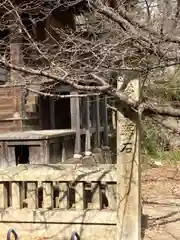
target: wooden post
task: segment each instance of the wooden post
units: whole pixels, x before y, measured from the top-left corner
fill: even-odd
[[[20,209],[21,207],[21,199],[22,201],[21,196],[21,186],[20,182],[12,182],[11,185],[12,183],[11,187],[12,185],[12,208],[16,209]]]
[[[84,208],[84,183],[82,182],[78,182],[75,187],[75,205],[76,209],[78,209],[83,210]]]
[[[50,96],[50,123],[51,129],[55,129],[55,115],[54,102],[54,98],[53,100]]]
[[[10,69],[10,80],[12,84],[13,88],[13,114],[18,115],[21,117],[24,115],[23,109],[24,111],[24,100],[22,103],[23,97],[23,91],[24,91],[23,87],[19,88],[18,89],[17,84],[23,84],[23,79],[20,72],[15,70]],[[23,60],[22,47],[21,49],[22,43],[22,31],[21,26],[18,26],[17,24],[17,28],[13,29],[10,29],[11,31],[12,38],[10,44],[10,60],[12,65],[16,65],[21,66],[23,65]],[[19,130],[23,128],[22,120],[21,122],[18,118],[17,120],[14,120],[14,124],[17,130]],[[13,14],[9,16],[11,21],[15,21]]]
[[[82,157],[81,152],[81,139],[80,122],[80,110],[79,97],[72,97],[70,102],[71,106],[71,129],[76,130],[75,148],[74,151],[74,158],[80,158]],[[74,91],[70,93],[73,95],[77,95],[79,93]]]
[[[83,100],[85,100],[85,104],[86,116],[85,115],[86,119],[86,132],[85,147],[85,154],[86,156],[90,156],[91,154],[91,150],[90,152],[91,146],[91,140],[90,129],[91,125],[90,120],[90,101],[89,97],[87,97]]]
[[[100,139],[100,118],[99,103],[99,96],[97,96],[92,100],[94,101],[93,104],[93,127],[97,128],[96,129],[95,138],[95,143],[97,148],[99,148],[101,144]]]
[[[47,209],[51,209],[53,206],[53,186],[52,182],[43,182],[43,208]]]
[[[66,160],[66,149],[65,145],[66,145],[65,141],[66,141],[64,137],[61,143],[62,145],[61,158],[61,162],[65,162]]]
[[[101,107],[100,105],[101,112],[102,124],[104,128],[103,135],[103,146],[107,146],[109,145],[108,138],[108,122],[107,107],[107,96],[104,96],[101,101]]]
[[[40,150],[41,152],[40,157],[41,155],[40,163],[43,164],[49,164],[50,162],[50,154],[49,150],[50,152],[49,145],[49,141],[47,140],[42,140],[41,146],[41,150]]]
[[[69,205],[68,194],[68,184],[65,182],[60,182],[59,185],[60,190],[59,193],[59,208],[62,209],[68,209]]]
[[[110,164],[112,163],[112,159],[110,150],[109,145],[108,126],[108,121],[107,104],[107,96],[103,96],[101,99],[100,104],[101,123],[103,128],[103,149],[104,159],[106,163]]]
[[[137,113],[134,117],[134,121],[127,118],[119,111],[117,114],[117,218],[117,240],[141,240],[141,217],[140,194],[140,144],[139,121],[139,117]],[[127,86],[125,91],[129,96],[135,100],[139,100],[139,79],[132,79]]]
[[[37,207],[38,200],[37,197],[37,182],[27,182],[27,192],[28,208],[31,209],[36,209]]]
[[[7,186],[5,182],[1,182],[0,185],[0,209],[4,209],[8,207],[8,199]]]
[[[106,194],[108,201],[109,209],[114,210],[118,209],[117,208],[117,205],[116,196],[117,198],[116,193],[116,185],[112,183],[107,182],[106,185]]]
[[[91,198],[92,205],[92,209],[94,209],[101,210],[102,206],[102,202],[100,184],[97,182],[93,182],[91,183],[92,199]]]

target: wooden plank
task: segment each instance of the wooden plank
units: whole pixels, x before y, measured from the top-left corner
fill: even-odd
[[[56,129],[54,130],[38,130],[22,131],[18,131],[2,133],[0,135],[0,140],[3,141],[15,142],[16,141],[21,141],[23,142],[24,140],[29,141],[34,141],[38,144],[37,142],[41,140],[45,140],[62,137],[67,136],[74,136],[75,134],[75,130],[71,129]]]
[[[41,147],[37,145],[35,146],[29,146],[29,163],[32,164],[37,164],[41,163],[40,160],[41,155],[40,154]]]
[[[37,193],[37,182],[27,182],[27,204],[29,209],[36,209],[37,207],[38,198]]]
[[[140,123],[139,114],[135,112],[128,112],[129,118],[125,117],[122,110],[117,112],[117,207],[117,217],[118,215],[117,224],[117,240],[139,240],[141,237],[141,215],[140,192],[140,128]],[[139,87],[139,79],[134,77],[128,84],[124,92],[130,97],[136,101],[139,101],[140,88]],[[118,88],[122,87],[120,82],[118,87]],[[123,80],[126,81],[126,79]]]
[[[116,184],[112,183],[106,183],[106,194],[108,202],[108,207],[112,210],[116,210],[117,208],[117,191]]]
[[[50,151],[49,146],[49,141],[47,140],[43,140],[41,148],[42,153],[41,151],[41,156],[40,163],[45,164],[49,164],[50,162],[50,154],[49,149]]]
[[[21,93],[18,87],[16,87],[16,83],[17,84],[21,81],[23,81],[23,79],[21,79],[21,74],[18,73],[20,72],[11,69],[10,74],[10,81],[12,82],[13,86],[13,105],[14,113],[18,113],[20,116],[21,108]],[[10,54],[11,64],[17,65],[21,66],[23,61],[21,50],[21,46],[20,39],[21,37],[16,34],[15,38],[12,41],[10,45]],[[16,127],[16,129],[21,129],[21,121],[15,120],[14,119],[14,123]]]
[[[76,209],[84,209],[84,203],[85,205],[84,198],[85,197],[84,190],[84,183],[82,182],[78,182],[75,187],[75,205]]]
[[[16,166],[16,162],[15,151],[15,147],[11,146],[13,147],[10,147],[6,145],[7,155],[7,161],[8,167]]]
[[[40,147],[41,141],[42,140],[36,140],[32,141],[34,140],[30,141],[25,139],[23,140],[17,140],[11,141],[7,140],[7,142],[8,146],[12,146],[13,148],[13,146],[22,145],[35,146]]]
[[[90,152],[91,146],[91,137],[90,130],[91,126],[90,117],[90,101],[89,97],[87,97],[84,99],[85,103],[85,107],[86,113],[85,111],[86,127],[86,131],[85,146],[85,155],[89,156],[90,154],[91,156],[91,150]]]
[[[68,195],[68,184],[65,182],[60,182],[59,185],[60,189],[59,194],[59,208],[62,209],[67,209],[69,208]]]
[[[81,164],[52,164],[47,166],[43,165],[33,165],[23,164],[18,166],[5,169],[0,169],[0,181],[33,181],[31,182],[38,181],[62,181],[60,182],[69,181],[73,182],[78,181],[97,181],[112,182],[116,182],[116,165],[112,164],[102,164],[90,166],[87,165],[85,166]]]
[[[12,199],[12,208],[16,209],[20,209],[22,205],[21,192],[21,183],[19,182],[13,182],[11,183]]]
[[[1,144],[0,142],[0,168],[6,168],[8,166],[6,158],[5,149],[5,145],[3,141]]]
[[[71,129],[75,130],[76,132],[75,146],[74,153],[76,159],[78,157],[81,158],[81,139],[80,122],[80,110],[79,97],[73,97],[70,99],[71,111]],[[71,92],[72,95],[78,95],[78,92],[73,92],[75,91]]]
[[[26,209],[7,209],[1,213],[0,217],[0,221],[3,222],[18,222],[18,224],[26,222],[27,223],[43,223],[48,224],[48,223],[52,224],[53,223],[60,224],[60,225],[64,223],[69,224],[71,223],[76,224],[95,224],[104,225],[102,224],[111,225],[116,225],[117,219],[116,211],[102,210],[101,211],[97,210],[86,210],[88,211],[80,210],[60,210],[60,208],[57,212],[57,209],[53,210],[49,210],[45,209],[38,210]]]
[[[83,97],[81,97],[79,101],[80,107],[80,128],[82,133],[82,129],[85,129],[85,124],[84,117],[86,112],[85,105],[85,100],[84,102],[85,98]]]
[[[43,208],[47,209],[51,209],[53,206],[53,183],[51,182],[43,182]]]
[[[61,158],[61,162],[65,162],[67,160],[66,157],[66,146],[65,148],[66,145],[65,140],[66,142],[65,137],[61,143],[62,145]]]
[[[0,185],[0,209],[4,209],[8,207],[8,203],[7,188],[7,184],[5,182],[1,182]]]
[[[25,201],[27,194],[26,195],[27,191],[25,190],[27,190],[26,186],[27,186],[26,182],[21,182],[21,207],[25,207],[25,205],[26,205],[24,201]]]
[[[92,209],[97,209],[101,210],[102,206],[102,202],[101,193],[100,186],[99,182],[93,182],[95,183],[91,183],[91,189],[92,193],[91,206]]]
[[[94,114],[95,120],[96,132],[95,136],[96,134],[96,147],[100,147],[101,143],[100,134],[100,115],[99,100],[99,96],[97,96],[95,97],[94,106]]]
[[[101,100],[101,105],[100,110],[101,108],[101,114],[102,124],[104,128],[103,135],[103,146],[107,146],[109,145],[108,136],[108,121],[107,106],[107,96],[104,96]]]

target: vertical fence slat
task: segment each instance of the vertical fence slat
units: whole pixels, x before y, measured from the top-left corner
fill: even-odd
[[[26,197],[26,182],[21,182],[21,198],[22,206],[24,202]]]
[[[59,208],[59,191],[60,191],[59,187],[59,183],[58,182],[54,182],[53,189],[54,187],[54,206],[55,208]]]
[[[100,184],[98,182],[94,182],[92,183],[91,184],[92,197],[91,201],[92,205],[91,206],[92,209],[101,209],[102,205],[102,198],[100,188]]]
[[[13,182],[11,183],[12,191],[12,208],[17,209],[21,208],[22,199],[21,198],[21,183],[19,182]]]
[[[0,209],[4,209],[8,207],[8,201],[7,190],[7,186],[5,182],[1,182],[0,185]]]
[[[106,183],[106,194],[108,202],[108,207],[112,210],[116,210],[117,204],[117,198],[116,189],[116,185],[112,183]]]
[[[51,182],[43,182],[43,208],[48,209],[53,207],[53,183]]]
[[[65,209],[69,208],[68,195],[68,184],[65,182],[60,182],[59,187],[60,187],[59,196],[59,208],[64,209]]]
[[[28,208],[32,209],[36,209],[37,207],[37,182],[27,182],[27,194],[28,204]]]
[[[75,187],[75,205],[76,209],[84,209],[84,183],[82,182],[78,182]]]

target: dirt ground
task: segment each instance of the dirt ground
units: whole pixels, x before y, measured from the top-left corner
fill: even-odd
[[[142,229],[142,239],[147,240],[175,240],[180,239],[180,167],[169,167],[163,166],[156,168],[149,168],[143,172],[142,181],[142,200],[143,206]]]

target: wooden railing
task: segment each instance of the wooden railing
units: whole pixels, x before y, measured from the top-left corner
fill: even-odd
[[[115,234],[116,222],[116,171],[115,166],[111,165],[86,166],[78,165],[50,165],[46,166],[32,165],[20,165],[17,167],[0,171],[0,226],[5,223],[9,226],[19,223],[28,225],[28,229],[35,235],[40,233],[34,230],[36,224],[40,224],[45,230],[46,225],[50,226],[60,224],[56,227],[62,231],[58,234],[62,237],[69,237],[72,229],[77,230],[83,239],[88,239],[91,235],[91,239],[104,239],[105,233],[110,235]],[[103,233],[97,234],[98,225]],[[86,233],[80,232],[79,228],[86,230]],[[64,232],[64,227],[70,229]],[[19,226],[18,229],[21,233],[22,230]],[[47,237],[52,237],[51,232]]]

